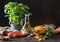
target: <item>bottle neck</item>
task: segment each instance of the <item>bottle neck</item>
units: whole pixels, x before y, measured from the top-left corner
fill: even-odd
[[[29,14],[25,14],[25,22],[28,23],[29,23],[30,19],[29,21]]]

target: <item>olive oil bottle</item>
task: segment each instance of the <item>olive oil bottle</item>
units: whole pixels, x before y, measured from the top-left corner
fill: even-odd
[[[25,20],[22,30],[21,29],[22,34],[31,34],[32,32],[32,28],[30,24],[30,19],[29,18],[30,14],[25,14]]]

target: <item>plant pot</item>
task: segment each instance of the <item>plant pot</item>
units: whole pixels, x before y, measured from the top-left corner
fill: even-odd
[[[12,30],[21,30],[22,26],[23,25],[11,24],[10,25]]]

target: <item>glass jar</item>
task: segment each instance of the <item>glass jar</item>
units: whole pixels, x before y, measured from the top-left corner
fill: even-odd
[[[31,34],[32,32],[32,28],[30,24],[30,19],[29,18],[30,14],[25,14],[25,19],[24,24],[22,30],[21,29],[22,34]]]

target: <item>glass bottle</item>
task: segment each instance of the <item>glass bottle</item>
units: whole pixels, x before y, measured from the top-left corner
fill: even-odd
[[[32,28],[29,21],[31,20],[29,18],[30,14],[25,14],[25,20],[22,30],[21,29],[22,34],[31,34],[32,32]]]

